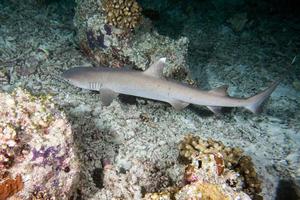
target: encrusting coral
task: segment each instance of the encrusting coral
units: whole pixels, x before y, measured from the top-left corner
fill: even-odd
[[[232,170],[240,174],[243,178],[242,183],[243,181],[242,189],[249,195],[254,199],[263,199],[259,194],[261,191],[261,183],[256,172],[252,161],[250,157],[243,154],[243,152],[241,149],[233,147],[226,147],[222,142],[211,140],[213,139],[204,140],[199,137],[188,134],[180,144],[179,146],[180,150],[180,155],[184,160],[193,161],[198,160],[203,167],[212,160],[215,160],[215,169],[218,175],[226,176],[226,170]],[[229,185],[233,186],[237,184],[235,181],[227,181]]]
[[[40,191],[42,186],[47,192],[47,198],[67,199],[72,192],[73,182],[77,179],[79,170],[72,144],[72,135],[71,128],[64,114],[56,108],[50,96],[43,96],[37,97],[19,88],[10,93],[0,93],[0,176],[0,194],[6,197],[1,199],[5,199],[10,196],[19,199],[33,199],[41,196]],[[10,178],[15,176],[16,179]]]
[[[106,23],[121,29],[132,29],[136,27],[141,19],[141,12],[142,10],[138,3],[134,0],[105,0],[103,8],[106,13]]]

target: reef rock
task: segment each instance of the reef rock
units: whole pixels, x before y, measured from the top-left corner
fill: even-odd
[[[76,160],[73,145],[71,128],[64,114],[55,107],[50,97],[46,96],[36,97],[21,89],[16,89],[12,94],[4,93],[0,93],[0,173],[0,193],[4,199],[12,196],[16,199],[68,199],[73,189],[73,185],[77,180],[79,168]]]
[[[188,69],[185,61],[188,45],[188,39],[184,37],[174,40],[166,36],[163,36],[157,33],[152,25],[150,20],[141,15],[142,9],[136,0],[76,0],[77,4],[74,21],[75,26],[78,34],[77,37],[79,45],[82,51],[99,65],[114,67],[134,66],[136,68],[144,70],[154,61],[161,57],[167,57],[168,61],[167,66],[164,72],[166,76],[173,77],[182,80],[188,77]]]

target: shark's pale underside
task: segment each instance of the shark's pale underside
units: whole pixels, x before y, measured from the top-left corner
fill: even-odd
[[[272,84],[268,88],[253,96],[248,98],[236,98],[228,96],[226,86],[222,86],[209,91],[203,91],[185,84],[171,80],[166,79],[163,75],[163,69],[165,64],[166,58],[161,58],[147,69],[146,71],[141,72],[130,70],[109,68],[105,67],[77,67],[69,69],[62,74],[63,78],[71,84],[84,89],[100,91],[101,99],[104,105],[109,105],[119,94],[123,94],[152,99],[167,102],[173,106],[176,110],[180,110],[191,104],[202,105],[206,106],[215,113],[220,113],[221,107],[243,107],[254,113],[259,113],[263,104],[275,89],[279,83],[279,81],[277,81]]]

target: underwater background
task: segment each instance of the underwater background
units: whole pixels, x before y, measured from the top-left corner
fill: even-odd
[[[0,0],[0,199],[98,199],[102,200],[123,199],[179,200],[194,199],[254,199],[295,200],[300,199],[300,9],[298,0],[290,0],[131,0]],[[245,98],[254,95],[269,86],[271,82],[283,77],[280,83],[264,106],[262,114],[253,114],[242,108],[225,109],[220,117],[202,106],[191,105],[178,112],[167,103],[121,95],[108,106],[103,105],[98,92],[80,89],[67,83],[60,74],[75,66],[105,66],[115,68],[128,68],[139,71],[145,70],[162,56],[167,58],[164,76],[204,90],[209,90],[227,84],[229,96]]]

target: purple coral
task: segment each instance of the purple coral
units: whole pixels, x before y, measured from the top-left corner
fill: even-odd
[[[94,49],[96,47],[95,42],[95,40],[94,35],[92,30],[89,30],[86,32],[88,45],[91,49]]]
[[[34,148],[32,152],[33,154],[31,161],[35,161],[38,158],[42,158],[41,166],[51,165],[55,164],[57,170],[58,169],[62,169],[63,163],[63,162],[65,159],[66,155],[58,156],[58,153],[59,155],[61,149],[60,145],[59,145],[55,147],[53,146],[46,148],[44,146],[39,149],[41,150],[38,150]]]
[[[97,36],[97,41],[98,45],[102,48],[107,48],[107,47],[104,43],[104,36],[101,32],[99,36]]]
[[[104,34],[100,32],[100,34],[95,38],[94,34],[92,30],[89,30],[86,32],[88,44],[91,49],[93,49],[97,47],[103,48],[107,48],[107,47],[104,43]]]
[[[107,35],[111,35],[112,34],[112,30],[110,25],[106,24],[104,24],[104,30],[105,30]]]

